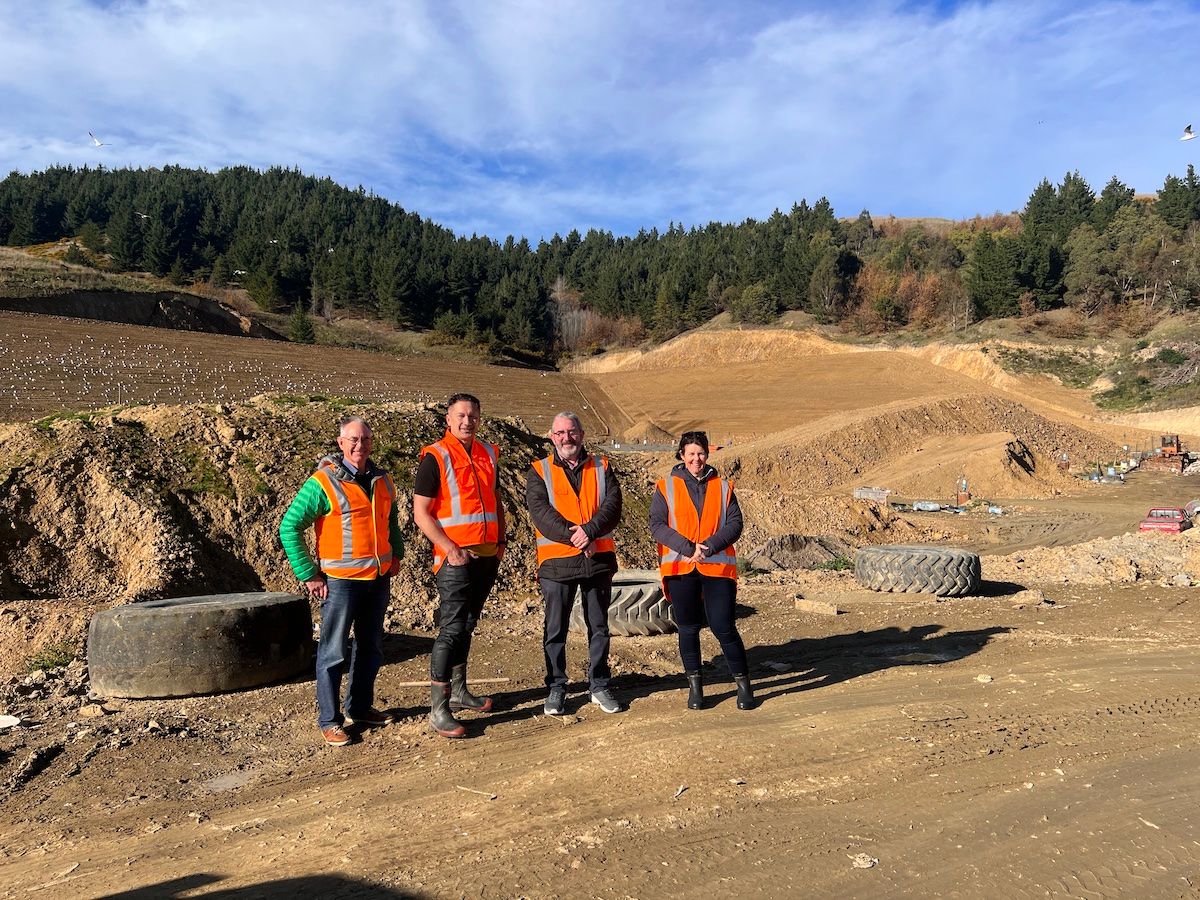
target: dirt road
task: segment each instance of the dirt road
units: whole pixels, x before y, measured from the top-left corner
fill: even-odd
[[[0,814],[3,890],[9,896],[282,897],[319,892],[332,897],[989,896],[1188,896],[1200,875],[1194,763],[1200,743],[1199,589],[1046,587],[1049,604],[995,583],[981,597],[948,602],[891,598],[858,590],[848,577],[829,574],[821,589],[846,612],[835,618],[799,615],[787,583],[745,584],[743,625],[763,706],[739,713],[718,663],[710,677],[713,709],[687,712],[672,638],[623,639],[615,643],[617,691],[631,708],[607,717],[574,685],[572,715],[560,720],[542,717],[537,617],[485,619],[473,658],[475,677],[508,677],[498,713],[473,718],[471,740],[450,743],[425,731],[419,691],[395,685],[423,677],[429,634],[390,635],[379,693],[404,719],[341,751],[317,746],[310,681],[224,697],[122,703],[103,718],[45,723],[62,734],[60,749],[41,773],[9,792]],[[4,753],[21,755],[40,740],[37,730],[3,736]],[[573,639],[572,661],[585,655]]]

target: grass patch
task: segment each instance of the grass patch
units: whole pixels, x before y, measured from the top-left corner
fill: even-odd
[[[233,497],[233,490],[230,481],[200,448],[188,450],[182,455],[186,473],[180,490],[194,494],[214,494],[225,497]]]
[[[33,422],[35,428],[44,433],[50,433],[54,425],[63,422],[76,421],[82,423],[85,428],[91,428],[94,424],[95,413],[86,411],[68,411],[64,410],[44,417]]]
[[[844,555],[840,555],[812,567],[817,570],[834,571],[841,571],[852,570],[854,567],[854,561],[849,557]]]
[[[65,667],[75,659],[76,653],[74,645],[69,642],[64,641],[46,646],[29,657],[25,664],[25,672],[30,673],[39,670],[44,670]]]
[[[1149,378],[1136,373],[1127,373],[1122,375],[1111,389],[1096,394],[1093,399],[1100,408],[1112,410],[1129,410],[1137,408],[1150,401],[1153,395],[1153,387]]]
[[[253,492],[265,496],[274,496],[274,490],[257,469],[257,464],[253,457],[243,453],[238,456],[238,464],[245,472],[251,483]]]
[[[1011,374],[1045,374],[1055,376],[1065,385],[1076,388],[1088,387],[1103,371],[1105,366],[1090,352],[1086,351],[1076,353],[1065,351],[1038,351],[1021,348],[999,348],[996,355],[999,363],[1003,369]]]

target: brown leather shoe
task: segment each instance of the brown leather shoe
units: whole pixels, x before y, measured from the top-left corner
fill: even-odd
[[[351,743],[351,739],[342,726],[338,725],[334,725],[329,727],[320,729],[325,743],[330,746],[337,747],[343,747]]]
[[[360,713],[355,713],[347,714],[347,721],[351,724],[370,726],[374,727],[381,726],[385,726],[392,723],[393,719],[389,713],[381,711],[376,708],[372,707]]]

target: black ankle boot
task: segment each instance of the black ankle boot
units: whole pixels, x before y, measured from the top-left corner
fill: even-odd
[[[488,712],[492,710],[493,704],[492,698],[475,696],[468,690],[466,674],[466,663],[452,667],[451,676],[450,710],[460,710],[464,709],[479,712]]]
[[[734,675],[733,679],[735,683],[737,691],[737,708],[741,710],[750,710],[758,706],[754,696],[752,684],[748,675]]]
[[[449,710],[450,686],[449,682],[441,682],[431,681],[431,711],[429,717],[430,726],[438,734],[448,738],[465,738],[466,730],[462,723],[455,719]]]
[[[685,672],[689,687],[689,693],[687,703],[687,709],[698,710],[704,708],[703,683],[702,674],[699,672]]]

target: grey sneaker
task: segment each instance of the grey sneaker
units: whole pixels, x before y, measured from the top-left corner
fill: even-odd
[[[547,715],[554,715],[556,716],[565,714],[565,699],[566,693],[565,688],[558,686],[552,686],[550,690],[544,705],[544,713]]]
[[[613,696],[608,689],[604,688],[594,689],[590,692],[591,703],[598,705],[606,713],[617,713],[621,711],[621,706]]]

